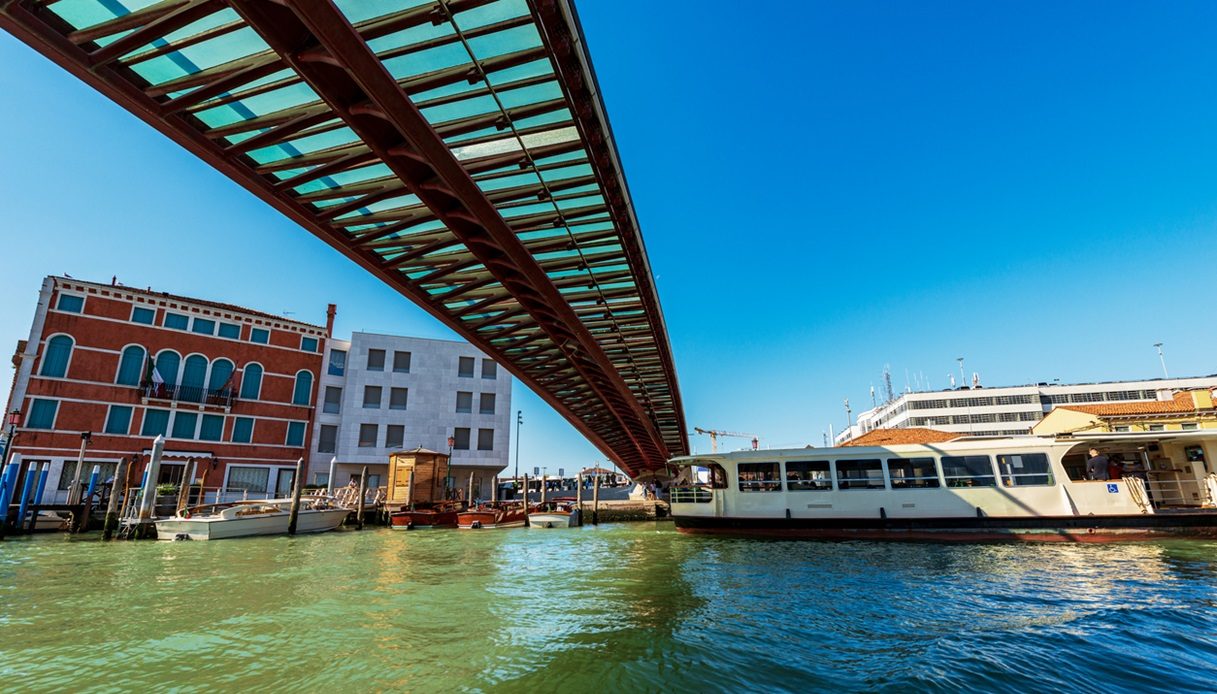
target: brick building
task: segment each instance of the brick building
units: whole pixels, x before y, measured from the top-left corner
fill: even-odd
[[[63,277],[49,277],[44,280],[29,337],[14,356],[15,377],[6,412],[20,411],[12,458],[24,467],[50,461],[46,500],[63,501],[74,474],[84,431],[90,433],[83,478],[99,463],[103,479],[110,477],[119,459],[134,461],[137,473],[147,461],[155,436],[166,436],[166,453],[158,482],[179,482],[190,459],[196,460],[208,487],[223,487],[231,494],[284,494],[289,489],[296,459],[306,455],[326,340],[332,331],[334,308],[331,304],[324,327],[230,305],[111,284],[99,284]]]

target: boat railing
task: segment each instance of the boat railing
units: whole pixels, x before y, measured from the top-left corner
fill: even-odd
[[[693,485],[689,486],[674,486],[669,489],[669,499],[671,503],[710,503],[713,499],[713,492],[708,486],[698,485]]]

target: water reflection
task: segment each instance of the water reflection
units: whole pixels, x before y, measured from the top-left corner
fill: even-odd
[[[17,690],[77,689],[81,672],[124,689],[277,689],[546,691],[575,689],[696,691],[950,689],[1094,691],[1116,680],[1126,688],[1210,689],[1217,672],[1217,543],[1173,542],[1115,545],[939,545],[744,541],[679,535],[662,523],[559,531],[514,530],[335,533],[317,537],[252,539],[211,543],[106,543],[51,537],[9,539],[0,546],[0,659]]]

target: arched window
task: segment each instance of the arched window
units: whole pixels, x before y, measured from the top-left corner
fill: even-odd
[[[188,401],[197,402],[202,400],[208,364],[206,357],[196,354],[187,357],[183,366],[179,399]]]
[[[310,402],[313,377],[310,371],[301,371],[297,373],[294,387],[292,403],[298,405],[308,405]]]
[[[233,363],[227,359],[220,358],[213,361],[211,367],[211,372],[208,382],[208,390],[213,392],[218,391],[224,388],[228,385],[234,369]]]
[[[146,352],[141,346],[132,345],[125,348],[122,352],[116,381],[118,385],[138,386],[143,375],[146,356]]]
[[[180,357],[177,353],[170,350],[164,350],[156,355],[155,366],[155,372],[165,384],[171,386],[177,383],[178,372],[180,364]],[[154,376],[153,381],[157,379]]]
[[[74,343],[73,339],[66,335],[57,335],[48,340],[44,351],[40,374],[41,376],[65,378]]]
[[[249,363],[243,369],[240,393],[240,398],[248,400],[257,400],[260,396],[260,391],[263,373],[262,367],[256,363]]]

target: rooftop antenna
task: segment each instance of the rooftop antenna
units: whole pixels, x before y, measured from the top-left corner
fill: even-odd
[[[909,371],[906,367],[905,372],[906,379],[905,390],[906,393],[912,392],[911,391],[909,376]]]
[[[852,416],[852,410],[848,398],[844,398],[844,405],[847,415],[847,427],[852,428],[853,423]]]
[[[884,367],[884,382],[886,394],[886,402],[890,403],[895,399],[895,395],[892,383],[890,368],[890,363]]]
[[[1154,347],[1158,350],[1157,351],[1160,361],[1162,367],[1164,378],[1169,378],[1167,369],[1164,358],[1163,347],[1163,342],[1154,343]]]
[[[873,383],[870,387],[870,394],[872,402],[872,409],[877,408],[876,393]]]
[[[964,357],[958,357],[957,360],[959,366],[960,374],[960,383],[961,387],[966,386],[967,381],[964,370]]]

